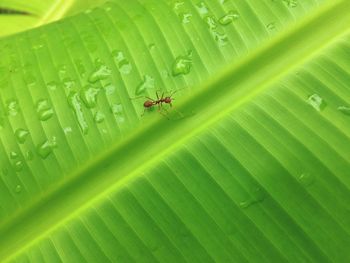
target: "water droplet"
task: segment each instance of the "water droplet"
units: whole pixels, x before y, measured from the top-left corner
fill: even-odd
[[[65,134],[67,134],[71,132],[72,132],[72,128],[70,127],[65,127],[63,130]]]
[[[63,78],[63,87],[68,90],[72,90],[75,84],[75,81],[69,78],[65,78],[64,80]]]
[[[34,50],[38,50],[44,47],[44,45],[45,44],[40,43],[32,45],[32,49]]]
[[[275,22],[272,22],[268,24],[267,23],[266,28],[269,30],[274,30],[275,28]]]
[[[244,201],[239,204],[241,208],[247,208],[254,204],[258,203],[263,201],[265,197],[265,195],[262,189],[260,188],[256,188],[250,193],[251,195],[252,196],[248,199]]]
[[[302,173],[298,179],[300,183],[304,186],[306,186],[306,187],[311,185],[311,183],[312,185],[314,181],[314,177],[311,174],[307,173],[303,173],[303,175]]]
[[[213,31],[212,33],[214,38],[218,43],[219,46],[224,46],[228,44],[228,38],[226,34],[224,33],[220,33],[216,31]]]
[[[293,8],[297,7],[298,5],[298,1],[296,0],[283,0],[283,1],[288,7]]]
[[[104,88],[106,95],[110,95],[114,93],[116,88],[115,87],[113,84],[110,83],[105,86],[104,87]]]
[[[18,193],[20,193],[22,190],[22,186],[21,185],[17,185],[15,188],[15,192]]]
[[[148,45],[149,50],[153,51],[155,49],[156,45],[152,43]]]
[[[168,78],[170,76],[169,72],[165,69],[161,71],[161,74],[163,78]]]
[[[308,104],[312,106],[312,107],[318,111],[320,111],[324,109],[327,105],[325,101],[317,94],[312,94],[314,95],[309,96],[307,100]]]
[[[60,65],[58,68],[58,74],[60,79],[63,79],[67,77],[67,66],[65,65]]]
[[[25,154],[25,156],[26,160],[30,161],[34,159],[34,155],[31,151],[27,151]]]
[[[10,159],[17,159],[18,157],[18,153],[17,153],[13,151],[11,151],[10,154]]]
[[[81,99],[86,107],[89,108],[94,108],[97,104],[97,96],[100,90],[101,89],[97,88],[91,86],[87,86],[83,88],[80,94]]]
[[[114,60],[117,66],[120,73],[125,75],[130,73],[132,69],[132,65],[131,64],[126,58],[122,51],[113,51],[112,54],[114,58]]]
[[[189,52],[188,55],[184,56],[181,56],[177,57],[173,65],[172,71],[172,75],[174,76],[183,75],[189,74],[191,70],[192,64],[192,52]]]
[[[94,116],[94,120],[96,123],[100,123],[104,121],[105,117],[105,115],[99,111],[97,111]]]
[[[227,25],[233,22],[233,21],[238,19],[239,18],[239,14],[235,11],[230,10],[227,14],[223,16],[219,19],[219,23],[222,25]]]
[[[73,92],[69,94],[68,98],[68,102],[70,106],[74,111],[76,117],[78,121],[79,126],[83,133],[83,134],[87,134],[88,132],[88,125],[83,112],[81,102],[78,93]]]
[[[339,106],[337,109],[337,110],[346,115],[350,116],[350,107],[344,106]]]
[[[120,104],[112,104],[111,106],[111,110],[114,115],[117,122],[122,123],[126,120],[125,119],[123,115],[123,106]]]
[[[15,162],[14,167],[15,171],[19,172],[22,171],[24,165],[22,161],[18,160],[20,161]]]
[[[205,20],[206,24],[207,24],[209,29],[212,30],[217,28],[218,24],[215,17],[213,16],[206,16],[204,20]]]
[[[173,9],[176,10],[180,9],[184,4],[184,2],[182,1],[176,1],[173,6]]]
[[[19,108],[18,101],[14,99],[13,99],[6,101],[7,114],[11,116],[16,116],[18,114],[19,110]]]
[[[45,159],[52,153],[53,149],[57,147],[56,138],[51,139],[53,140],[46,140],[42,143],[37,146],[37,154],[43,159]]]
[[[23,77],[25,82],[28,87],[31,87],[35,85],[36,83],[36,78],[33,72],[31,71],[24,71]]]
[[[201,2],[197,4],[196,7],[196,8],[200,15],[204,16],[205,15],[209,13],[209,11],[207,5],[203,2]]]
[[[40,121],[45,121],[49,119],[53,116],[54,112],[52,108],[49,105],[49,104],[48,100],[44,99],[40,99],[36,104],[36,110]]]
[[[190,20],[192,16],[192,14],[188,13],[180,13],[179,16],[183,24],[191,23],[190,22]]]
[[[121,114],[123,111],[123,106],[120,104],[112,104],[111,106],[111,110],[113,114]]]
[[[47,84],[48,89],[53,90],[51,91],[55,91],[57,88],[57,83],[53,81],[48,83]]]
[[[85,78],[85,76],[86,70],[84,65],[81,59],[77,59],[76,61],[75,59],[75,64],[79,74],[82,77],[80,78]]]
[[[155,82],[154,78],[148,75],[144,75],[144,77],[143,82],[138,85],[135,91],[135,94],[138,95],[142,94],[147,89],[151,89],[155,87]]]
[[[110,68],[103,64],[98,63],[96,63],[101,65],[96,66],[96,67],[92,73],[91,74],[88,80],[91,83],[95,83],[98,81],[106,79],[111,76],[111,72]]]
[[[23,144],[24,143],[26,139],[29,134],[29,131],[24,129],[18,129],[15,131],[15,135],[17,139],[17,141],[21,144]]]

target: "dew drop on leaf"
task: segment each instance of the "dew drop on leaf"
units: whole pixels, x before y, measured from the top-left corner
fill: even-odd
[[[25,154],[25,156],[26,160],[30,161],[34,159],[34,155],[31,151],[27,151]]]
[[[144,75],[144,79],[143,80],[137,87],[135,91],[135,95],[139,95],[143,93],[147,89],[153,89],[155,86],[155,79],[152,77],[148,75]]]
[[[312,107],[318,111],[322,111],[327,105],[325,101],[317,94],[312,94],[314,95],[310,95],[307,100],[308,104],[312,106]]]
[[[304,186],[309,186],[314,183],[314,178],[311,174],[307,173],[304,173],[300,175],[298,179],[300,183]]]
[[[208,14],[209,12],[209,10],[207,6],[204,2],[199,2],[201,3],[196,4],[196,8],[199,14],[203,16]]]
[[[78,93],[73,92],[69,94],[68,99],[68,103],[73,110],[77,119],[78,123],[79,126],[83,134],[87,134],[88,132],[88,125],[83,112],[81,102]]]
[[[112,54],[113,57],[116,65],[120,73],[125,75],[130,74],[130,73],[132,70],[132,66],[130,62],[126,58],[123,52],[121,51],[115,50],[117,51],[113,51]]]
[[[47,88],[50,90],[55,91],[57,88],[57,83],[53,81],[48,83],[47,84]]]
[[[36,109],[38,116],[39,120],[44,121],[45,121],[51,118],[52,117],[54,113],[53,109],[49,106],[49,104],[48,100],[44,99],[40,99],[36,104]]]
[[[216,41],[217,41],[219,46],[224,46],[228,44],[228,38],[226,34],[225,33],[221,33],[217,31],[212,31],[213,36]]]
[[[219,19],[219,23],[222,25],[227,25],[233,22],[233,21],[238,19],[239,18],[239,14],[235,11],[230,10],[227,14],[223,16]]]
[[[173,6],[173,8],[175,11],[181,8],[184,4],[184,2],[182,1],[176,1]]]
[[[190,23],[191,18],[192,16],[192,14],[188,13],[180,13],[179,16],[183,24],[187,24]]]
[[[64,80],[63,78],[63,87],[68,90],[73,90],[73,89],[75,85],[75,81],[69,78],[65,78]]]
[[[77,59],[76,61],[75,59],[75,65],[79,74],[81,78],[85,78],[85,76],[86,70],[84,65],[81,59]]]
[[[110,83],[105,86],[104,87],[105,93],[106,95],[110,95],[114,93],[116,88],[115,87],[113,84]]]
[[[23,165],[24,166],[22,161],[18,160],[20,161],[16,161],[14,165],[14,167],[15,171],[19,172],[23,169]]]
[[[45,159],[52,153],[53,149],[57,147],[56,139],[54,138],[51,140],[46,140],[42,143],[37,146],[37,154],[43,159]]]
[[[117,104],[112,104],[111,106],[111,110],[114,115],[117,122],[119,123],[123,123],[125,120],[124,116],[123,115],[123,106],[121,104],[115,103]]]
[[[8,100],[6,103],[7,114],[11,116],[16,116],[18,114],[19,110],[19,108],[18,101],[14,99],[10,99],[12,100]]]
[[[111,110],[113,114],[121,114],[123,111],[123,106],[121,104],[115,103],[117,104],[112,104],[111,106]]]
[[[98,81],[106,79],[111,76],[111,71],[109,67],[108,66],[103,64],[98,63],[96,64],[100,64],[99,65],[95,67],[94,71],[90,74],[90,76],[88,80],[91,83],[95,83]]]
[[[217,28],[218,24],[215,17],[213,16],[206,16],[204,19],[210,30],[213,30]]]
[[[251,194],[251,197],[244,201],[239,204],[241,208],[247,208],[254,204],[262,202],[265,198],[265,195],[262,189],[258,187],[259,188],[254,188],[250,194]]]
[[[293,8],[297,7],[298,5],[298,1],[296,0],[283,0],[283,1],[288,7]]]
[[[16,130],[15,133],[16,138],[19,143],[22,144],[24,143],[26,139],[29,134],[29,131],[28,130],[19,128],[19,129]]]
[[[268,24],[267,23],[266,28],[269,30],[274,30],[275,28],[275,22],[272,22]]]
[[[97,111],[94,115],[94,120],[96,123],[100,123],[104,121],[105,117],[105,115],[99,111]]]
[[[13,151],[11,151],[9,155],[10,157],[10,159],[17,159],[18,157],[18,153],[17,153]]]
[[[186,75],[190,73],[192,66],[192,51],[190,51],[187,55],[183,56],[178,56],[175,60],[173,64],[172,71],[172,75],[175,76],[182,75]]]
[[[58,68],[58,74],[60,79],[63,79],[67,77],[67,66],[65,65],[60,65]]]
[[[80,94],[81,99],[86,107],[89,108],[94,108],[97,104],[97,96],[99,92],[100,89],[98,88],[93,87],[89,85],[83,88]]]
[[[70,127],[65,127],[63,130],[65,134],[67,134],[71,132],[72,132],[72,128]]]
[[[23,77],[25,82],[28,87],[31,87],[35,85],[36,83],[36,79],[33,72],[29,71],[25,71]]]
[[[21,185],[17,185],[15,188],[15,192],[18,193],[20,193],[22,190],[22,186]]]
[[[350,116],[350,107],[344,106],[340,106],[336,109],[345,115]]]

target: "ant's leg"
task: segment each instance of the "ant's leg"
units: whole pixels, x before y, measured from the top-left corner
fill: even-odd
[[[158,89],[156,92],[157,100],[159,100]]]
[[[158,112],[169,120],[170,120],[168,116],[166,115],[168,115],[168,111],[166,109],[162,108],[162,109],[166,111],[166,114],[164,113],[160,110],[158,110]]]
[[[152,101],[153,102],[155,102],[155,100],[149,97],[144,97]]]
[[[141,115],[141,117],[143,117],[145,113],[146,109],[145,107]]]

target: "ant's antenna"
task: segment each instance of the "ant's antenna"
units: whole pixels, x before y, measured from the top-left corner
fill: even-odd
[[[179,91],[184,89],[186,88],[181,88],[174,91],[171,91],[170,96],[171,97],[172,96]]]

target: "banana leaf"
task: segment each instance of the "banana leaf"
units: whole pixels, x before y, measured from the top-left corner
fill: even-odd
[[[0,39],[0,262],[289,262],[350,262],[350,222],[350,2],[346,0],[185,0],[114,0],[52,23]]]

